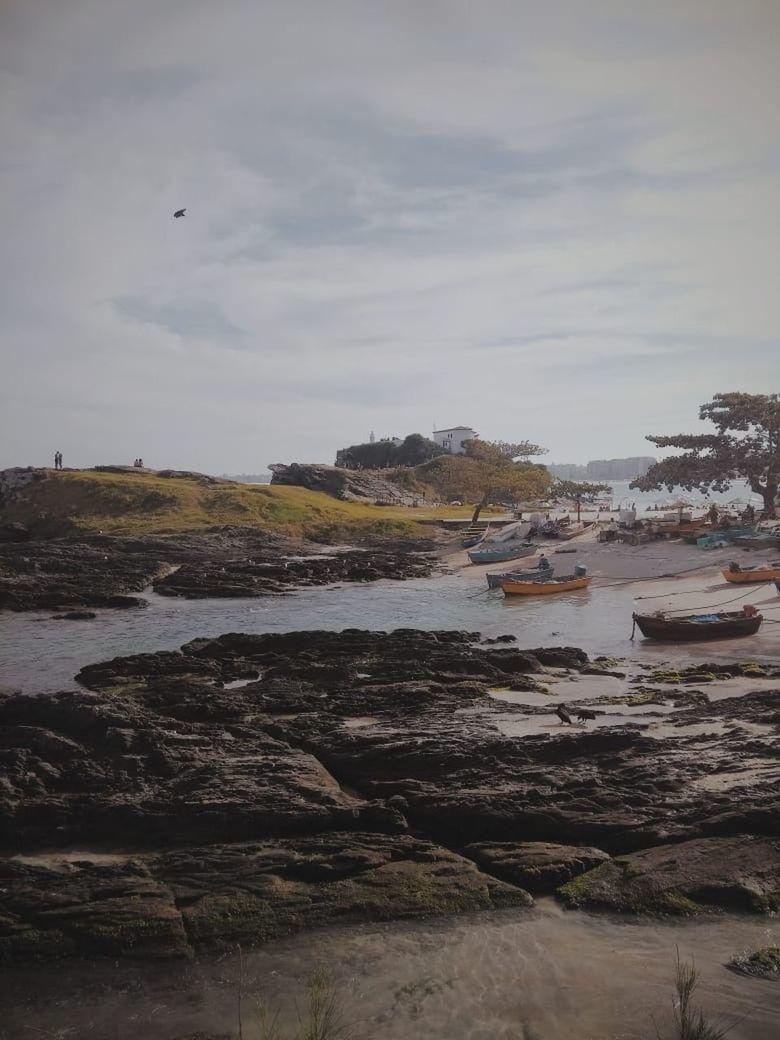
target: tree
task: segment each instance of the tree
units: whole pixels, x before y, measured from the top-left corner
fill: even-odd
[[[668,457],[657,463],[643,476],[632,482],[630,486],[642,490],[654,490],[665,486],[670,492],[675,486],[706,492],[710,490],[726,491],[731,480],[745,479],[754,493],[761,495],[764,503],[764,514],[773,518],[780,479],[780,396],[776,394],[749,394],[733,392],[714,395],[713,400],[700,407],[699,418],[713,423],[717,432],[704,434],[648,435],[647,439],[659,447],[683,449],[683,454]]]
[[[413,433],[406,436],[403,442],[396,450],[396,465],[408,466],[412,467],[420,465],[445,452],[444,448],[419,433]]]
[[[547,450],[527,441],[516,443],[485,441],[477,438],[464,442],[467,462],[472,462],[468,475],[470,492],[466,497],[478,499],[471,522],[476,523],[482,509],[499,494],[516,497],[534,497],[544,492],[550,481],[549,475],[544,467],[529,461],[531,457],[544,454]]]
[[[395,458],[398,450],[391,440],[381,440],[379,441],[350,446],[337,452],[336,465],[342,468],[353,469],[380,469],[387,468],[395,464]]]
[[[575,501],[577,512],[577,521],[580,521],[582,501],[593,502],[599,495],[610,490],[609,485],[602,483],[594,483],[585,481],[557,480],[552,485],[548,494],[553,500],[568,499]]]

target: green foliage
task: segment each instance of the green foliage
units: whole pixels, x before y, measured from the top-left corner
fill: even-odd
[[[202,529],[222,524],[259,527],[296,537],[310,537],[321,542],[375,535],[422,536],[428,534],[415,521],[436,514],[436,510],[412,509],[403,506],[383,507],[368,503],[342,502],[324,493],[293,486],[245,485],[227,481],[211,485],[189,477],[161,477],[153,473],[130,472],[120,473],[91,471],[50,472],[47,478],[35,482],[6,506],[0,507],[0,523],[20,522],[30,527],[36,537],[76,535],[92,531],[121,534],[145,534]]]
[[[466,455],[452,455],[446,454],[416,468],[417,479],[434,489],[438,496],[445,501],[457,500],[479,503],[477,514],[492,501],[511,499],[516,500],[543,497],[551,480],[545,468],[532,463],[507,460],[499,462],[490,462]]]
[[[773,517],[780,479],[780,394],[747,394],[734,392],[714,395],[713,400],[700,407],[699,418],[713,423],[717,432],[704,434],[648,435],[647,439],[659,447],[682,449],[682,454],[669,457],[651,467],[646,474],[632,482],[631,487],[643,490],[680,487],[687,489],[726,491],[730,480],[742,478],[748,482],[753,492],[763,497],[765,513]]]
[[[337,451],[336,466],[349,469],[384,469],[401,466],[412,467],[420,465],[439,455],[446,451],[434,442],[418,433],[414,433],[407,436],[399,446],[394,445],[392,441],[384,440],[354,445]]]
[[[508,464],[520,460],[527,462],[530,458],[544,454],[548,450],[528,441],[514,442],[497,441],[493,442],[477,438],[464,442],[464,448],[468,457],[495,464]]]
[[[548,496],[554,500],[572,500],[576,504],[578,520],[579,520],[582,502],[593,502],[601,494],[610,490],[609,484],[558,479],[553,483],[548,492]]]
[[[420,465],[439,455],[445,454],[445,450],[431,440],[418,433],[414,433],[407,436],[397,450],[397,465],[413,467]]]

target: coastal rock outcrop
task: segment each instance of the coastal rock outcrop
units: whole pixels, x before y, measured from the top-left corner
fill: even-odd
[[[81,689],[44,697],[6,693],[0,697],[0,841],[9,884],[0,886],[0,945],[8,956],[58,950],[120,951],[155,947],[173,955],[183,950],[175,910],[190,946],[265,939],[299,926],[526,903],[528,892],[557,892],[572,905],[671,913],[715,905],[761,913],[776,907],[780,878],[777,832],[780,711],[775,690],[710,700],[684,695],[678,705],[649,703],[647,716],[623,714],[610,695],[597,719],[566,727],[543,692],[565,662],[573,691],[592,670],[586,654],[572,647],[524,649],[471,632],[400,630],[388,633],[355,630],[236,634],[193,640],[179,650],[121,657],[81,669]],[[51,911],[53,870],[60,872],[68,893],[68,913]],[[128,900],[156,921],[142,942]],[[48,936],[34,936],[44,920]]]
[[[386,478],[372,472],[352,470],[323,465],[293,463],[288,465],[282,464],[273,464],[268,467],[272,474],[271,484],[295,486],[325,493],[344,501],[359,501],[385,504],[414,505],[416,500],[409,492]]]
[[[507,842],[468,845],[463,853],[491,874],[535,894],[549,894],[562,885],[610,859],[609,855],[598,849],[538,842],[518,843]]]
[[[567,883],[558,892],[568,905],[635,913],[694,914],[720,909],[742,912],[766,913],[780,910],[780,840],[741,835],[726,839],[705,839],[689,841],[671,846],[664,845],[614,859]]]
[[[20,611],[61,607],[114,608],[144,605],[144,601],[130,596],[153,584],[157,593],[192,598],[251,597],[282,593],[294,588],[344,581],[368,582],[386,578],[401,580],[429,575],[434,568],[433,543],[425,540],[375,539],[358,548],[324,551],[321,545],[297,541],[272,532],[254,529],[222,527],[199,532],[142,536],[89,535],[78,539],[54,539],[13,544],[0,542],[0,608]]]
[[[82,853],[78,857],[33,855],[0,862],[0,882],[6,894],[0,926],[0,962],[27,956],[42,958],[68,954],[143,957],[187,957],[197,950],[261,942],[332,922],[341,924],[409,918],[532,904],[529,894],[479,871],[470,861],[428,842],[405,835],[392,838],[353,831],[317,837],[175,849],[160,855],[113,855]]]

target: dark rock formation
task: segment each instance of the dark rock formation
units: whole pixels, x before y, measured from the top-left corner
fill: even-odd
[[[768,946],[752,951],[738,952],[725,966],[738,974],[771,981],[780,981],[780,946]]]
[[[365,548],[323,553],[321,545],[298,542],[264,530],[224,527],[206,531],[141,537],[99,535],[0,545],[0,609],[23,610],[62,607],[120,607],[143,605],[143,601],[124,595],[142,590],[153,583],[158,593],[193,598],[268,595],[307,585],[319,585],[340,581],[373,581],[383,578],[404,579],[429,575],[434,567],[433,542],[390,539],[367,543]]]
[[[688,841],[674,846],[662,846],[615,858],[563,886],[558,892],[569,905],[636,913],[695,914],[718,908],[741,912],[767,913],[780,910],[780,840],[742,835],[727,839],[708,839]]]
[[[4,886],[3,915],[0,925],[0,962],[27,956],[42,958],[77,952],[89,956],[182,957],[202,948],[234,947],[236,942],[260,942],[336,921],[342,924],[531,905],[530,895],[480,872],[472,863],[440,847],[405,835],[389,838],[375,833],[345,832],[310,838],[177,849],[161,855],[126,856],[84,853],[78,858],[47,855],[0,861],[0,886]]]
[[[200,564],[186,564],[154,582],[154,590],[160,594],[190,598],[256,597],[285,592],[292,587],[316,586],[343,581],[368,582],[383,579],[405,580],[409,578],[430,576],[434,560],[430,556],[408,552],[346,550],[327,555],[310,556],[303,559],[278,559],[271,562],[261,562],[253,559]]]
[[[0,944],[8,956],[74,950],[108,953],[157,950],[173,955],[199,945],[261,940],[301,926],[524,903],[527,891],[558,891],[569,904],[655,912],[718,906],[762,912],[776,907],[780,885],[776,783],[780,713],[776,692],[708,702],[685,698],[653,738],[644,732],[648,719],[610,725],[606,710],[595,727],[559,727],[553,704],[513,705],[489,696],[493,687],[536,691],[545,666],[582,672],[590,662],[577,648],[519,649],[509,643],[482,642],[476,632],[347,631],[225,635],[192,641],[180,650],[122,657],[83,669],[78,678],[88,689],[41,698],[7,693],[0,698],[0,848],[16,855],[3,861],[0,891]]]
[[[463,853],[491,874],[535,894],[549,894],[567,881],[577,877],[609,859],[607,854],[596,848],[567,846],[548,843],[531,842],[527,843],[491,843],[468,845]]]
[[[29,541],[31,537],[31,533],[28,527],[19,522],[6,523],[0,526],[0,542],[7,542],[16,543]]]

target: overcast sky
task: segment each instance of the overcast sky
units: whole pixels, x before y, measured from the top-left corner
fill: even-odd
[[[131,461],[220,472],[259,471],[275,461],[332,461],[336,448],[369,438],[466,423],[490,439],[530,439],[548,447],[550,462],[653,453],[644,434],[698,428],[697,406],[719,390],[780,390],[780,136],[780,4],[773,0],[479,0],[5,0],[0,6],[0,346],[0,466],[48,463],[57,448],[69,466]]]

